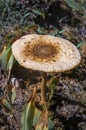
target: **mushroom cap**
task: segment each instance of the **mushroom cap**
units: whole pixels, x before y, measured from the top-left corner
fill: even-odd
[[[12,51],[15,58],[19,63],[22,66],[26,68],[39,71],[48,72],[62,72],[67,71],[75,67],[79,64],[81,60],[81,56],[77,48],[69,41],[62,38],[52,36],[48,35],[44,35],[32,34],[31,35],[27,35],[20,38],[21,39],[16,40],[12,46]]]

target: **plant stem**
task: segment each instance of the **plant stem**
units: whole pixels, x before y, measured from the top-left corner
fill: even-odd
[[[46,103],[46,74],[47,73],[43,72],[42,76],[42,80],[41,93],[42,101],[45,105]]]

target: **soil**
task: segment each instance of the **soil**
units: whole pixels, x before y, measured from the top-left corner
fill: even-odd
[[[14,0],[16,1],[11,4],[9,4],[9,11],[7,8],[7,12],[0,12],[1,14],[1,23],[0,49],[2,50],[3,46],[8,44],[7,43],[11,44],[17,39],[26,34],[36,33],[41,34],[49,34],[57,36],[62,37],[71,41],[77,46],[80,45],[78,48],[81,54],[82,58],[80,65],[76,68],[73,71],[60,74],[59,79],[56,73],[56,78],[58,82],[55,87],[53,96],[50,102],[49,113],[49,115],[53,121],[54,122],[55,130],[86,130],[86,44],[85,46],[86,38],[86,23],[85,18],[84,14],[86,11],[85,9],[83,13],[74,11],[65,4],[65,2],[59,1],[50,2],[45,0],[39,1],[41,0],[35,1],[37,0],[30,1],[26,0]],[[19,130],[20,125],[21,115],[24,105],[30,100],[34,87],[37,86],[37,90],[36,99],[38,101],[40,101],[40,99],[41,73],[30,70],[25,69],[22,67],[17,64],[19,63],[15,63],[12,69],[12,70],[9,81],[8,83],[8,76],[5,70],[3,70],[3,66],[0,65],[0,102],[2,99],[6,99],[9,101],[8,95],[7,94],[8,86],[15,87],[16,91],[16,99],[13,105],[14,111],[14,116],[9,111],[6,107],[1,104],[0,105],[0,130]],[[49,92],[49,86],[54,74],[47,74],[47,89]],[[39,13],[34,13],[34,8],[40,10],[45,13],[45,19],[43,14],[39,15]],[[16,123],[14,118],[16,118]],[[29,14],[26,16],[24,15]],[[19,17],[22,16],[22,18]],[[83,43],[81,44],[78,43]]]

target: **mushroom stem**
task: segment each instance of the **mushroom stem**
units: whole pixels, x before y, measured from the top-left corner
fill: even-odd
[[[43,72],[42,77],[42,82],[41,93],[42,101],[45,105],[46,101],[46,74],[47,73]]]

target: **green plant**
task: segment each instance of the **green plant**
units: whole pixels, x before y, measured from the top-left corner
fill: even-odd
[[[66,4],[73,10],[71,11],[76,11],[82,13],[82,11],[86,10],[85,9],[85,3],[86,5],[85,1],[86,2],[85,0],[81,0],[77,2],[74,0],[65,0]]]
[[[8,99],[3,98],[5,99],[1,98],[0,100],[1,104],[6,107],[9,111],[11,115],[12,115],[14,120],[17,125],[18,129],[20,130],[20,128],[17,122],[14,112],[14,106],[13,105],[15,101],[16,97],[16,91],[15,87],[11,86],[13,85],[8,85],[6,86],[7,88],[7,93]]]
[[[34,95],[34,92],[33,95],[30,100],[29,100],[27,104],[25,104],[22,114],[21,121],[21,126],[22,130],[32,130],[33,127],[35,130],[52,130],[53,129],[54,130],[54,125],[50,118],[48,118],[48,112],[46,108],[43,110],[38,109],[35,104],[35,98],[36,90]]]
[[[0,58],[1,64],[4,70],[7,71],[8,75],[8,79],[9,79],[13,65],[14,61],[14,57],[11,51],[11,45],[8,44],[7,46],[4,46],[2,53],[1,51]]]
[[[4,9],[5,7],[5,2],[2,0],[0,0],[0,12],[1,14]]]
[[[8,12],[8,14],[10,10],[10,6],[12,6],[15,0],[0,0],[0,13],[3,19],[4,17],[6,12]]]

